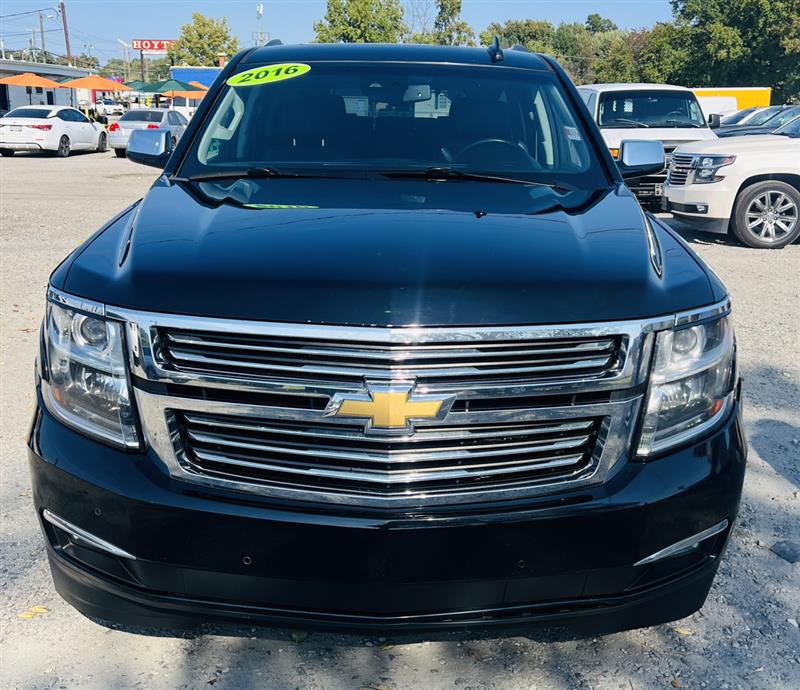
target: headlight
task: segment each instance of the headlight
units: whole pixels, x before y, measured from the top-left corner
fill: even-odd
[[[124,447],[138,447],[139,443],[135,415],[131,401],[125,362],[122,324],[56,304],[48,301],[45,325],[45,355],[42,370],[42,396],[48,410],[62,422],[82,432]]]
[[[694,182],[702,184],[715,182],[724,179],[716,174],[724,166],[731,165],[735,160],[736,156],[706,156],[698,155],[693,159],[694,177]]]
[[[733,329],[729,317],[726,316],[710,322],[682,327],[658,333],[645,413],[638,451],[639,455],[649,455],[690,440],[706,432],[724,417],[731,405],[735,383],[734,359],[735,354]]]

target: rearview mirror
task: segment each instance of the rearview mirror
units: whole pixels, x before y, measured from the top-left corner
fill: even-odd
[[[620,152],[617,164],[624,179],[635,178],[660,173],[665,167],[665,154],[662,142],[655,140],[623,140],[620,145]]]
[[[721,115],[716,113],[708,115],[708,123],[710,128],[713,129],[719,128],[721,125]]]
[[[172,152],[172,139],[168,130],[154,129],[138,129],[131,132],[128,142],[127,151],[127,157],[134,162],[163,169]]]

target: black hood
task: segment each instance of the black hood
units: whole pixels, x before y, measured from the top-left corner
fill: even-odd
[[[77,295],[121,307],[157,312],[268,321],[377,325],[541,324],[619,320],[655,316],[708,304],[719,298],[699,260],[658,223],[649,239],[641,208],[626,189],[561,195],[547,188],[458,181],[309,180],[285,179],[213,183],[171,183],[162,177],[140,204],[94,237],[53,275],[54,286]]]

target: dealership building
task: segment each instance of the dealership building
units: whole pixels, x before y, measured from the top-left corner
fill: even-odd
[[[27,87],[0,85],[0,113],[22,106],[31,104],[38,105],[76,105],[80,95],[71,89],[49,89],[38,87]],[[67,81],[89,75],[90,71],[86,69],[53,64],[14,60],[0,59],[0,78],[10,77],[29,72],[56,82]]]

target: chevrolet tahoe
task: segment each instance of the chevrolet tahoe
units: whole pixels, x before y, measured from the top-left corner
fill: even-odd
[[[36,380],[37,405],[28,443],[34,495],[56,589],[74,608],[96,619],[129,625],[180,628],[216,620],[383,632],[503,625],[564,626],[589,633],[648,626],[686,616],[703,606],[738,512],[746,455],[729,295],[719,280],[670,228],[644,211],[623,180],[662,169],[665,157],[660,142],[623,141],[615,162],[564,70],[552,58],[495,44],[488,49],[400,45],[270,45],[240,52],[223,70],[175,147],[164,130],[137,130],[130,136],[128,158],[164,169],[144,198],[116,216],[72,253],[50,276]]]

